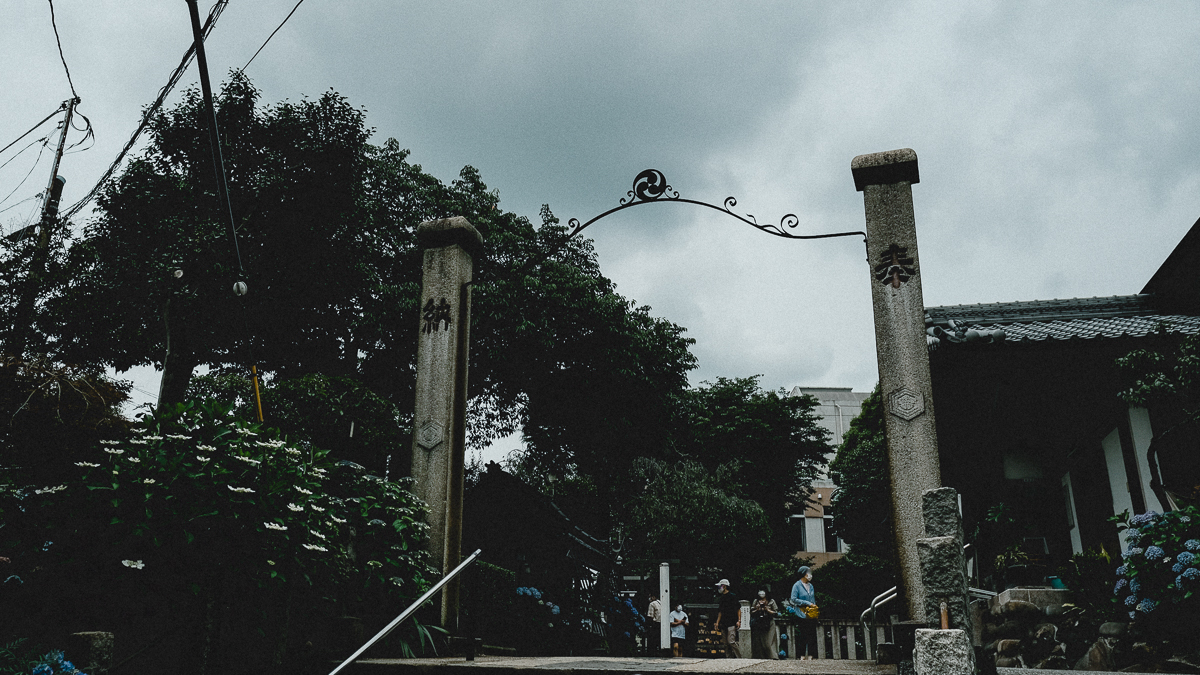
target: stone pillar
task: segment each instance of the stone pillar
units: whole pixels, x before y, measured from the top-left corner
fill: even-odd
[[[470,283],[473,272],[473,258],[482,248],[483,238],[465,218],[454,218],[420,223],[416,237],[423,250],[423,282],[420,303],[415,408],[411,474],[414,480],[414,491],[427,505],[432,566],[446,574],[461,561],[461,528],[470,311]],[[441,620],[443,627],[452,631],[457,629],[458,586],[456,582],[447,585],[442,595]]]
[[[925,595],[925,618],[929,625],[940,625],[940,606],[943,601],[947,604],[948,628],[961,629],[972,635],[974,626],[968,591],[968,582],[963,551],[964,537],[958,505],[958,493],[952,488],[945,487],[926,491],[922,497],[925,532],[928,536],[917,541],[917,546],[922,570],[922,584]]]
[[[911,148],[858,156],[851,160],[856,189],[864,194],[868,256],[881,391],[884,399],[896,542],[900,561],[902,590],[907,603],[907,619],[924,621],[924,599],[920,581],[920,565],[916,542],[924,536],[920,497],[925,490],[940,487],[940,472],[924,317],[924,310],[911,185],[920,181],[916,154]]]
[[[916,675],[973,675],[975,671],[972,646],[968,635],[965,631],[954,629],[943,630],[929,629],[917,629],[916,634],[914,656],[914,664]]]

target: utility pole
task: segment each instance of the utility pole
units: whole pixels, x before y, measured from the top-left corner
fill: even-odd
[[[48,258],[51,230],[57,220],[58,208],[65,179],[57,174],[65,147],[66,136],[72,120],[74,109],[81,100],[76,97],[62,103],[66,110],[48,184],[44,195],[42,212],[38,232],[38,237],[23,288],[14,313],[14,322],[8,349],[12,357],[19,359],[23,357],[33,331],[34,310]]]

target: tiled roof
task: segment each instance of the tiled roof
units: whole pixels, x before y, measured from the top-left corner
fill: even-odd
[[[1144,337],[1165,324],[1169,331],[1186,334],[1200,334],[1200,316],[1158,313],[1152,306],[1148,295],[1135,295],[1059,300],[947,306],[926,308],[926,323],[930,333],[930,348],[939,342],[988,341],[1032,341],[1132,337]]]

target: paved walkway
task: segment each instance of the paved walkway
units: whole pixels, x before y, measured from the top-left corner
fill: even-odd
[[[414,659],[363,659],[356,662],[353,672],[406,675],[551,675],[555,673],[573,674],[611,672],[635,674],[644,673],[712,674],[741,673],[749,674],[878,675],[895,675],[898,669],[893,665],[881,666],[869,661],[829,660],[800,661],[791,660],[717,659],[693,658],[627,658],[586,656],[568,657],[512,657],[480,656],[468,663],[461,657]]]

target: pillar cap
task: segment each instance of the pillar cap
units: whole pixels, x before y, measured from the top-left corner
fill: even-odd
[[[463,217],[453,217],[451,218],[421,222],[416,231],[418,244],[422,249],[439,248],[454,245],[459,245],[470,254],[475,255],[481,252],[483,247],[483,238],[473,225]]]
[[[907,148],[856,156],[851,164],[856,190],[863,191],[868,185],[884,185],[905,182],[912,184],[919,183],[919,176],[917,156],[914,150]]]

